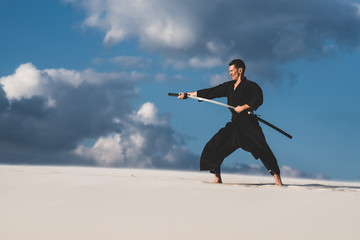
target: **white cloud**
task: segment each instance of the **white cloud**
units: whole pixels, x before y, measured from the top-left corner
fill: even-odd
[[[113,73],[102,73],[96,72],[92,69],[88,69],[81,71],[69,70],[61,68],[59,69],[46,69],[42,71],[50,76],[51,80],[55,82],[63,82],[71,85],[74,87],[78,87],[82,84],[101,85],[109,81],[118,80],[122,81],[126,80],[136,81],[145,77],[145,74],[134,71],[129,74],[125,72]]]
[[[92,148],[87,148],[83,145],[79,145],[74,151],[74,153],[80,156],[87,158],[93,158],[99,165],[106,166],[114,164],[116,162],[120,163],[120,164],[124,162],[125,157],[122,148],[120,144],[121,140],[120,134],[115,134],[105,137],[100,137],[96,142]]]
[[[140,0],[136,1],[91,0],[85,1],[71,1],[72,4],[79,3],[85,10],[88,16],[83,22],[84,26],[97,28],[105,32],[104,44],[110,46],[120,42],[129,37],[137,37],[142,45],[151,48],[159,46],[164,46],[175,49],[180,49],[185,48],[193,44],[196,39],[196,34],[194,34],[194,25],[187,13],[186,5],[181,2],[171,2],[159,0],[147,1]]]
[[[136,121],[141,122],[146,125],[164,125],[168,123],[167,120],[168,122],[167,116],[159,116],[158,111],[158,110],[154,104],[150,102],[145,102],[136,113],[132,115],[132,119]]]
[[[88,73],[92,71],[87,69],[85,74],[82,74],[78,71],[63,69],[46,69],[48,70],[44,70],[43,72],[48,74],[53,80],[54,81],[63,81],[75,87],[77,87],[85,81],[84,75],[92,76]]]
[[[8,76],[0,78],[0,82],[3,86],[3,88],[9,100],[18,100],[22,98],[26,98],[28,99],[34,96],[42,96],[46,95],[46,87],[48,84],[49,80],[48,76],[37,69],[34,65],[30,63],[26,63],[19,66],[13,75]]]
[[[125,135],[118,133],[112,133],[111,135],[103,137],[99,137],[95,143],[92,147],[87,147],[83,145],[78,145],[73,153],[84,158],[91,159],[95,161],[97,165],[104,166],[110,166],[137,167],[144,168],[152,166],[151,158],[143,154],[142,148],[144,144],[145,140],[141,133],[136,131],[131,131],[130,135],[128,135],[129,131],[127,129]]]
[[[201,59],[196,57],[194,57],[189,60],[189,65],[194,68],[211,68],[219,66],[222,66],[223,64],[222,60],[219,58],[214,57]]]
[[[152,162],[150,157],[143,154],[143,149],[146,139],[142,136],[140,132],[133,129],[130,131],[128,131],[124,134],[114,133],[108,136],[103,137],[99,137],[98,139],[92,147],[86,147],[83,145],[79,145],[74,151],[75,154],[82,157],[94,160],[98,165],[103,166],[116,166],[139,167],[141,168],[152,167]]]
[[[225,82],[226,79],[230,79],[224,74],[224,75],[217,74],[212,76],[211,76],[210,80],[210,84],[211,86],[215,86],[220,84],[224,82]]]
[[[87,69],[83,71],[70,70],[61,68],[59,69],[51,69],[39,70],[31,63],[21,64],[16,70],[14,74],[0,78],[0,82],[2,85],[8,99],[12,100],[29,99],[35,96],[48,98],[47,106],[52,107],[56,107],[56,100],[52,98],[53,86],[57,84],[65,84],[77,88],[82,84],[98,85],[102,85],[110,81],[137,81],[146,77],[146,74],[133,71],[129,73],[124,72],[116,73],[100,73],[96,72],[91,69]]]
[[[113,26],[106,34],[104,40],[104,44],[109,45],[109,46],[112,45],[116,44],[116,43],[121,41],[124,40],[127,34],[126,33],[123,29],[120,28],[115,26],[115,27]]]
[[[193,169],[195,165],[194,159],[196,156],[190,153],[188,149],[175,141],[172,135],[172,130],[169,125],[158,112],[157,107],[152,103],[148,102],[143,104],[135,114],[130,114],[127,119],[118,120],[116,121],[124,126],[122,133],[113,133],[107,136],[99,137],[93,146],[86,146],[82,144],[78,145],[74,152],[77,155],[95,161],[97,164],[105,166],[113,166],[132,167],[149,168],[156,167],[161,168],[168,167]]]
[[[169,65],[178,70],[182,69],[191,68],[199,69],[200,68],[206,68],[208,69],[224,65],[224,63],[220,58],[216,57],[207,57],[201,58],[197,57],[193,57],[185,61],[177,59],[169,59],[166,61],[166,65]]]
[[[186,48],[195,42],[195,37],[192,31],[190,30],[192,26],[179,18],[177,19],[172,19],[170,17],[164,20],[160,18],[155,21],[151,23],[147,24],[147,26],[143,29],[145,34],[142,34],[141,40],[144,45],[148,45],[148,40],[150,44],[158,45],[162,45],[173,48],[178,49]],[[178,22],[176,21],[181,20]]]

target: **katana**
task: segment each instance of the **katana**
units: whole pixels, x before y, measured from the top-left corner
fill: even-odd
[[[292,136],[279,128],[270,123],[263,119],[259,117],[259,115],[253,113],[249,111],[248,110],[248,114],[251,115],[256,116],[259,121],[274,129],[291,139],[292,139]],[[219,105],[230,108],[231,109],[235,109],[235,107],[223,103],[208,99],[205,98],[192,96],[186,93],[185,94],[185,98],[183,99],[190,98],[200,101],[204,101]],[[175,93],[168,93],[169,96],[179,96],[179,94]]]

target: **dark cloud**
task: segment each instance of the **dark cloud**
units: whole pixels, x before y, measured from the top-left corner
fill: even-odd
[[[129,81],[123,81],[120,79],[107,79],[108,76],[104,75],[99,81],[103,81],[102,85],[88,83],[85,75],[83,83],[76,87],[65,81],[70,79],[62,79],[54,75],[52,77],[48,76],[45,88],[42,94],[35,93],[30,97],[26,88],[17,90],[27,97],[19,97],[12,99],[9,94],[11,105],[0,115],[0,141],[4,141],[17,145],[26,146],[30,148],[39,148],[59,150],[70,150],[75,148],[79,141],[84,138],[93,138],[103,134],[119,129],[119,125],[112,120],[116,117],[123,117],[131,111],[129,103],[134,96],[134,89],[135,85]],[[27,78],[26,74],[32,71],[37,71],[34,67],[30,67],[19,74],[15,74],[11,80],[5,83],[5,89],[18,81],[17,76],[23,78]],[[44,85],[39,74],[38,84],[37,89],[43,89]],[[48,106],[49,97],[55,106]],[[80,75],[84,73],[79,72]]]
[[[0,86],[0,114],[2,114],[9,106],[9,102],[6,96],[6,94],[3,89],[1,83]]]
[[[244,174],[261,175],[267,175],[269,174],[266,169],[262,166],[258,165],[240,164],[236,164],[231,167],[223,167],[222,170],[223,172],[232,173]]]
[[[178,66],[177,61],[183,66],[192,66],[191,61],[195,57],[205,62],[209,59],[217,58],[225,64],[233,58],[241,57],[249,62],[254,74],[269,79],[278,79],[283,77],[275,66],[288,61],[303,59],[316,59],[328,56],[338,48],[352,51],[359,48],[360,36],[360,17],[358,3],[350,1],[324,0],[306,1],[289,1],[283,0],[269,1],[265,0],[257,1],[246,0],[212,1],[175,1],[155,0],[150,2],[118,1],[107,1],[89,0],[91,1],[73,0],[72,4],[81,6],[86,11],[87,17],[83,24],[87,27],[96,28],[106,32],[104,39],[105,45],[115,45],[128,38],[137,38],[141,46],[151,51],[161,52],[165,59],[174,58],[174,66]]]
[[[153,103],[145,103],[138,111],[134,111],[131,102],[136,96],[135,82],[139,80],[139,74],[115,73],[99,73],[91,70],[77,71],[62,69],[50,69],[40,70],[30,63],[20,65],[13,75],[0,77],[1,86],[0,91],[0,143],[2,148],[0,152],[0,163],[10,163],[79,165],[92,165],[118,167],[175,168],[184,169],[195,169],[197,156],[193,154],[184,146],[185,142],[183,138],[179,138],[169,124],[170,114],[160,114]]]

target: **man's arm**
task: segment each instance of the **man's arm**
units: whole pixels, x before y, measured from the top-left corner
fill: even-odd
[[[251,107],[247,104],[245,104],[241,106],[237,106],[234,110],[235,111],[238,113],[239,113],[245,110],[250,108]],[[185,94],[184,92],[180,92],[177,98],[179,99],[183,99],[185,98]],[[187,94],[191,96],[197,97],[197,91],[193,92],[188,92]]]
[[[249,95],[250,96],[247,102],[248,106],[253,110],[255,111],[256,110],[262,105],[263,101],[263,94],[261,89],[259,85],[254,82],[251,82],[248,89]]]

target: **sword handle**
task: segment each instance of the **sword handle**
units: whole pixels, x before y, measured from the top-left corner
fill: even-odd
[[[173,96],[177,97],[180,95],[177,93],[168,93],[168,96]],[[186,92],[185,95],[183,99],[184,99],[184,100],[188,98],[188,94]]]

